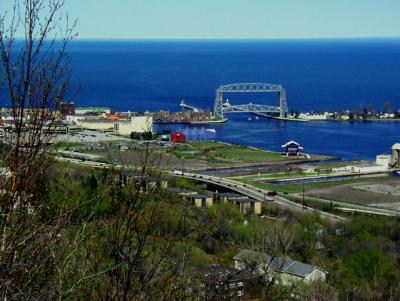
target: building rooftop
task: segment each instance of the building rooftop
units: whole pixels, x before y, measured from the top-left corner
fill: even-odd
[[[103,123],[112,124],[116,122],[115,120],[110,120],[98,118],[94,118],[92,119],[88,119],[80,121],[79,124],[84,124],[85,122],[88,123]]]
[[[241,281],[251,279],[257,279],[261,277],[256,274],[238,270],[226,266],[222,266],[214,264],[207,267],[200,268],[196,273],[206,282],[213,282],[220,281],[224,282],[229,281],[229,282],[234,281]]]
[[[180,188],[176,188],[174,187],[172,188],[168,188],[167,191],[175,193],[194,193],[195,191],[187,189]]]
[[[194,194],[186,197],[192,199],[201,198],[208,198],[209,196],[202,194]]]
[[[243,250],[234,256],[234,260],[245,262],[254,263],[261,265],[263,264],[267,265],[271,268],[276,272],[282,272],[298,276],[304,278],[314,270],[319,269],[324,272],[327,273],[327,272],[320,268],[316,266],[308,264],[293,260],[289,256],[283,257],[273,257],[264,253],[254,251],[250,250]]]
[[[235,193],[227,192],[223,192],[225,193],[216,193],[217,196],[231,198],[239,198],[243,197],[243,195]]]
[[[108,107],[104,107],[98,106],[100,107],[94,106],[89,106],[85,107],[76,107],[77,110],[110,110],[110,108]]]
[[[260,202],[260,201],[253,199],[251,199],[247,197],[243,197],[238,199],[233,199],[232,201],[236,203],[253,203]]]
[[[300,146],[300,144],[295,141],[292,140],[286,143],[287,144],[282,145],[282,148],[285,148],[291,146],[296,146],[301,150],[304,148]]]

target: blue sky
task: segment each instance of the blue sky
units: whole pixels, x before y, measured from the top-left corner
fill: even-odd
[[[90,39],[179,39],[183,38],[192,39],[214,39],[223,38],[230,39],[321,38],[356,37],[387,37],[400,36],[400,0],[66,0],[66,8],[71,16],[79,20],[78,32],[79,38]],[[13,0],[0,0],[0,12],[10,6]]]

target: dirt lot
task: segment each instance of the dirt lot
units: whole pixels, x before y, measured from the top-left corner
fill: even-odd
[[[323,188],[317,188],[307,191],[308,195],[336,201],[375,206],[376,205],[388,208],[391,207],[400,207],[400,195],[393,194],[389,194],[388,191],[395,191],[400,185],[400,178],[390,177],[384,177],[386,178],[370,179],[366,179],[356,184],[352,183],[350,184],[336,185]]]
[[[389,184],[369,184],[367,185],[357,185],[353,186],[353,188],[364,191],[366,191],[374,193],[380,193],[390,195],[400,196],[400,187],[399,185]]]

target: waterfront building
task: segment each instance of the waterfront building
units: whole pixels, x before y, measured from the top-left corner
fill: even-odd
[[[321,120],[327,120],[328,118],[328,114],[326,113],[322,114],[318,114],[314,113],[315,114],[307,113],[300,113],[298,117],[300,119],[316,121]]]
[[[117,121],[121,121],[125,119],[121,116],[117,114],[108,114],[105,119],[110,120]]]
[[[62,103],[61,103],[60,107],[60,111],[63,116],[70,115],[74,115],[75,113],[75,105],[73,101],[68,102]]]
[[[391,155],[377,155],[376,158],[376,165],[380,166],[384,166],[388,168],[390,166],[391,160]]]
[[[97,118],[92,116],[92,118],[88,118],[76,119],[76,124],[77,126],[85,129],[92,130],[107,132],[112,132],[114,127],[114,121],[110,120],[103,119]]]
[[[0,125],[11,124],[9,125],[13,124],[14,120],[14,118],[11,112],[5,111],[1,112],[0,113]]]
[[[140,116],[133,116],[130,121],[122,121],[114,122],[113,125],[114,132],[118,133],[119,135],[123,135],[127,136],[131,134],[133,132],[140,133],[149,132],[153,132],[153,117],[150,115],[144,115]]]
[[[78,114],[94,114],[98,115],[107,114],[111,114],[112,111],[111,108],[105,107],[76,107],[75,109],[75,113]]]
[[[193,122],[194,123],[198,122],[198,123],[211,121],[210,120],[212,116],[212,112],[210,111],[189,111],[173,112],[161,110],[161,111],[156,112],[154,115],[155,122],[162,123],[189,123]]]
[[[292,157],[294,156],[298,158],[300,154],[301,151],[305,149],[304,148],[300,146],[300,144],[292,140],[281,146],[285,149],[286,155],[288,157]]]
[[[343,167],[335,168],[332,169],[333,172],[338,173],[340,172],[355,173],[359,174],[364,173],[377,173],[386,172],[389,170],[389,166],[383,165],[371,164],[366,162],[366,163],[361,164],[357,165],[351,165]]]
[[[184,133],[177,131],[172,133],[171,134],[171,140],[175,143],[185,143],[186,141],[186,137]]]

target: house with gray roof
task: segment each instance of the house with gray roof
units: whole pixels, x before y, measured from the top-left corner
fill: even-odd
[[[243,250],[233,257],[235,264],[235,268],[238,270],[244,270],[257,273],[265,277],[269,281],[274,281],[283,285],[291,285],[295,283],[302,282],[309,283],[315,281],[326,281],[326,279],[328,272],[317,266],[312,265],[293,260],[289,257],[276,257],[268,255],[264,253],[250,250]]]

